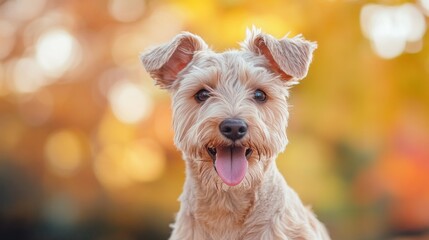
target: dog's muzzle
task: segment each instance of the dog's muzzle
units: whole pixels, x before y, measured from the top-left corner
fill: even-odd
[[[236,143],[236,141],[243,138],[248,133],[248,125],[244,120],[236,118],[231,118],[223,120],[219,125],[219,130],[223,136],[232,141],[230,145],[224,145],[208,147],[207,151],[213,161],[214,167],[217,173],[224,183],[230,186],[238,185],[244,179],[248,166],[248,160],[252,154],[253,150],[249,148]]]

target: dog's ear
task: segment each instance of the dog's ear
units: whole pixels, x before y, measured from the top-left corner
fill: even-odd
[[[241,44],[243,48],[255,53],[259,55],[263,55],[268,61],[270,65],[270,69],[281,76],[282,79],[287,80],[299,80],[305,77],[307,74],[309,66],[312,60],[313,51],[317,48],[317,44],[303,39],[300,35],[293,38],[289,38],[285,37],[279,40],[270,35],[262,33],[260,30],[253,27],[252,30],[247,29],[247,36],[245,41]]]
[[[198,51],[204,50],[208,48],[205,42],[198,36],[187,32],[183,32],[175,37],[175,38],[168,43],[149,50],[143,53],[140,58],[145,68],[160,87],[163,88],[169,89],[177,78],[178,73],[184,69],[189,64],[193,58],[194,54]]]

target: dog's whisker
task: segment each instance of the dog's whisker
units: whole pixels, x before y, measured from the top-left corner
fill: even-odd
[[[208,162],[212,163],[212,161],[210,160],[196,160],[194,161],[201,162]]]

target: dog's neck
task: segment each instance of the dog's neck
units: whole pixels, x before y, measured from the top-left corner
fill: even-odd
[[[199,179],[194,175],[190,173],[191,167],[187,165],[187,171],[188,171],[185,183],[185,191],[181,198],[182,203],[189,203],[187,208],[190,214],[199,222],[209,224],[219,222],[223,222],[230,225],[241,225],[245,222],[246,218],[253,208],[258,197],[260,186],[272,183],[276,168],[275,163],[270,163],[267,167],[262,181],[248,188],[238,187],[231,187],[208,185]],[[214,218],[219,221],[213,221]]]

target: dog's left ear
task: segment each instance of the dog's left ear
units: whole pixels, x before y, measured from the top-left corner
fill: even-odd
[[[312,60],[313,52],[317,47],[316,43],[308,41],[299,36],[292,38],[285,38],[278,40],[272,36],[264,33],[254,27],[252,30],[247,30],[247,35],[246,40],[242,43],[242,47],[259,55],[263,55],[268,61],[270,65],[270,69],[281,76],[282,79],[287,81],[292,80],[299,80],[304,78],[307,74],[309,66]]]

